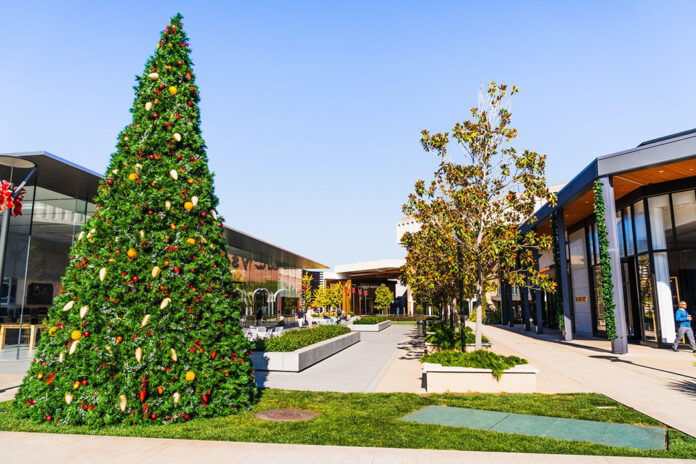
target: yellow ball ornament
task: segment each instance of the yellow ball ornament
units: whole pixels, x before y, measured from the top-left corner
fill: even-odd
[[[195,239],[191,238],[188,238],[186,242],[190,245],[194,245],[196,243]]]
[[[71,339],[74,340],[78,340],[80,339],[82,335],[80,331],[78,330],[73,330],[71,333]]]
[[[171,95],[176,95],[177,93],[177,88],[173,86],[170,86],[168,90]]]
[[[133,173],[129,174],[128,178],[130,181],[134,181],[138,179],[138,175],[136,173]]]
[[[185,375],[185,380],[190,382],[195,380],[196,376],[194,372],[192,371],[188,371]]]
[[[137,255],[137,251],[133,248],[129,248],[131,249],[128,249],[127,254],[128,257],[133,258]]]
[[[188,201],[184,203],[184,208],[187,210],[191,210],[194,206],[192,202]]]

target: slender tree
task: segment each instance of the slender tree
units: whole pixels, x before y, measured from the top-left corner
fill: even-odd
[[[73,245],[61,290],[48,314],[37,352],[16,397],[20,415],[38,421],[95,426],[114,423],[175,422],[198,416],[220,416],[250,407],[257,393],[250,358],[250,347],[239,326],[239,299],[235,294],[222,224],[215,210],[218,203],[200,129],[199,96],[181,16],[177,14],[162,32],[155,53],[147,60],[144,73],[137,78],[132,122],[118,135],[117,147],[98,190],[96,214],[86,222]]]
[[[549,249],[551,237],[538,235],[533,231],[522,234],[519,225],[532,218],[537,200],[542,199],[555,203],[555,198],[546,185],[545,172],[545,156],[529,150],[518,152],[511,143],[517,136],[517,130],[511,127],[510,97],[519,89],[491,83],[486,90],[481,91],[478,107],[471,108],[471,119],[455,125],[451,132],[431,134],[425,129],[422,133],[421,143],[426,152],[435,154],[441,162],[429,187],[420,179],[403,210],[423,224],[433,228],[440,240],[450,241],[459,246],[462,254],[458,278],[464,279],[465,298],[476,297],[476,349],[480,349],[482,333],[482,306],[487,292],[494,290],[495,280],[500,276],[512,285],[526,285],[553,291],[556,285],[545,275],[538,272],[533,259],[533,249]],[[463,150],[463,159],[454,159],[448,150],[451,140]]]
[[[375,299],[374,304],[375,308],[383,312],[389,308],[391,304],[394,299],[394,294],[385,284],[381,284],[375,291]]]

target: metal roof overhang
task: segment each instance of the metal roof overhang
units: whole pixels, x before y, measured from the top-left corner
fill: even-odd
[[[45,151],[6,153],[0,155],[30,160],[36,164],[38,168],[36,176],[38,186],[66,195],[85,200],[91,201],[97,194],[98,185],[102,175]],[[225,237],[230,251],[239,256],[284,268],[325,269],[329,267],[286,250],[227,226],[225,226]],[[29,172],[29,168],[20,171]],[[10,168],[5,167],[0,170]]]
[[[690,160],[696,160],[696,134],[693,130],[645,142],[635,148],[596,158],[563,188],[557,193],[557,205],[553,206],[547,203],[534,213],[534,221],[528,221],[522,228],[523,232],[547,223],[552,213],[560,207],[567,208],[575,203],[592,189],[592,183],[598,178],[606,176],[614,176],[617,180],[622,180],[621,175],[663,166],[672,165]],[[674,180],[668,176],[664,176],[653,183]],[[570,225],[566,217],[566,226]]]

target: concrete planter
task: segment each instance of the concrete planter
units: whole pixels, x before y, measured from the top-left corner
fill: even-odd
[[[388,320],[377,324],[350,324],[349,327],[351,331],[358,332],[378,332],[383,330],[390,326],[392,321]]]
[[[505,371],[499,380],[494,377],[490,369],[485,369],[443,366],[439,364],[424,363],[422,368],[426,381],[426,392],[431,393],[443,393],[448,392],[465,393],[470,392],[493,393],[531,393],[536,392],[536,377],[539,370],[529,365],[518,365]]]
[[[254,352],[251,357],[252,362],[255,370],[266,371],[275,371],[298,372],[331,356],[360,341],[360,334],[356,332],[353,332],[326,340],[291,352]]]
[[[443,351],[439,345],[432,344],[425,342],[426,350],[426,354],[430,354]],[[490,351],[492,348],[492,343],[488,342],[484,342],[486,343],[482,343],[481,348],[483,350]],[[475,351],[475,344],[466,344],[466,352]]]

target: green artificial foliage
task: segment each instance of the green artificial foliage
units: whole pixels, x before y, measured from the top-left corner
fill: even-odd
[[[326,340],[350,333],[350,329],[344,326],[328,325],[322,325],[313,328],[296,330],[285,331],[281,336],[265,339],[256,340],[254,348],[257,351],[280,352],[290,352]]]
[[[235,296],[221,217],[217,217],[213,180],[200,130],[199,97],[187,37],[182,28],[181,15],[177,14],[162,32],[155,53],[146,61],[144,73],[136,79],[133,119],[118,136],[117,147],[98,189],[96,214],[88,219],[72,246],[62,288],[48,314],[37,351],[15,401],[20,415],[38,422],[95,426],[114,424],[172,423],[196,417],[225,415],[250,408],[257,394],[250,356],[250,345],[239,327],[239,301]]]
[[[421,358],[421,363],[427,363],[440,364],[443,366],[467,367],[485,369],[491,369],[494,376],[499,379],[502,375],[504,371],[517,365],[528,364],[528,360],[514,356],[504,356],[485,350],[479,350],[465,353],[458,351],[444,351],[426,355]]]
[[[556,291],[554,300],[555,304],[555,308],[558,326],[560,330],[563,330],[565,322],[564,317],[564,307],[562,297],[562,284],[561,273],[566,271],[561,269],[560,260],[560,252],[558,236],[557,212],[554,212],[551,216],[552,238],[552,248],[554,263],[556,286]]]
[[[616,327],[614,297],[614,286],[612,280],[611,262],[609,254],[609,247],[608,234],[605,221],[605,206],[602,194],[603,182],[598,178],[594,183],[593,187],[594,191],[594,209],[597,227],[600,260],[602,295],[602,303],[604,308],[606,328],[608,339],[612,340],[616,339]]]
[[[371,325],[378,324],[384,322],[388,320],[387,317],[381,316],[362,316],[360,319],[353,321],[353,324],[362,325]]]
[[[440,323],[430,327],[430,329],[433,333],[426,336],[424,341],[431,344],[439,346],[442,350],[449,350],[453,349],[457,350],[461,350],[461,342],[460,331],[455,330],[447,324]],[[465,343],[468,345],[475,343],[475,335],[472,328],[466,325],[465,330]],[[488,343],[489,341],[485,335],[482,335],[482,343]]]

